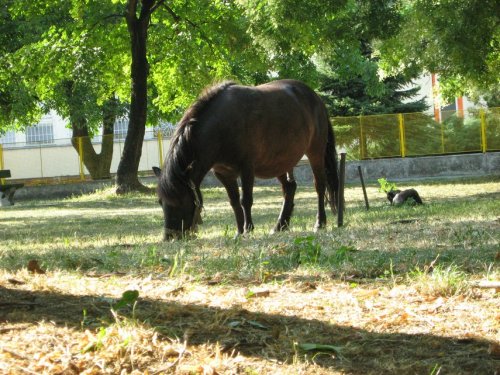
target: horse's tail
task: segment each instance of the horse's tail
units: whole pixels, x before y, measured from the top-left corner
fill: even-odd
[[[337,162],[337,155],[335,145],[335,138],[332,125],[330,121],[327,116],[328,133],[325,156],[325,167],[327,186],[327,198],[331,209],[333,213],[337,213],[337,200],[338,196],[339,182]]]

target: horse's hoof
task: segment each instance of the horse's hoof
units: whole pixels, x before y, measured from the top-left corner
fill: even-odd
[[[276,228],[271,229],[269,233],[272,235],[276,234],[277,233],[281,232],[281,230],[275,227]]]
[[[289,230],[289,226],[287,225],[276,224],[276,226],[272,229],[270,233],[273,234],[277,233],[275,232],[280,232],[287,231]]]
[[[254,225],[252,224],[248,224],[244,229],[244,233],[249,233],[253,231],[254,229]]]
[[[313,231],[317,233],[318,232],[322,231],[327,227],[324,225],[320,225],[316,224],[313,229]]]
[[[246,231],[242,234],[241,235],[242,237],[247,238],[251,236],[252,236],[253,232],[251,231]]]

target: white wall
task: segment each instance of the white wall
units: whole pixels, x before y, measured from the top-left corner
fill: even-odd
[[[72,130],[66,127],[67,121],[59,116],[56,112],[52,111],[48,114],[43,116],[40,122],[52,122],[54,142],[49,144],[27,144],[25,132],[15,132],[14,137],[15,143],[11,143],[13,137],[4,137],[3,152],[3,168],[11,170],[12,178],[19,179],[71,176],[80,176],[80,162],[78,154],[71,144]],[[146,132],[139,168],[140,171],[151,170],[152,166],[157,166],[161,165],[158,139],[151,129]],[[111,168],[111,173],[116,173],[121,156],[124,140],[115,140]],[[163,157],[165,157],[169,144],[169,139],[163,139]],[[94,147],[99,154],[101,148],[100,137],[96,137]],[[84,166],[84,173],[88,175],[88,171]],[[0,136],[0,146],[2,141]]]
[[[78,154],[71,145],[46,145],[35,147],[15,147],[11,148],[7,147],[3,147],[3,165],[4,169],[11,169],[11,174],[13,179],[31,179],[51,177],[80,176],[80,162]],[[153,166],[161,166],[160,158],[159,143],[157,139],[144,140],[142,154],[139,166],[139,171],[150,171]],[[123,142],[116,142],[114,145],[112,162],[111,167],[111,173],[116,173],[121,156],[123,146]],[[169,145],[169,139],[164,139],[162,143],[164,157]],[[100,152],[101,144],[95,144],[94,146],[97,152]],[[88,176],[88,170],[84,167],[84,173]]]

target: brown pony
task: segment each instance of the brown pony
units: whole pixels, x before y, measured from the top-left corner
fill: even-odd
[[[225,187],[235,215],[238,233],[250,232],[254,227],[251,214],[253,199],[252,195],[255,177],[267,179],[277,177],[282,186],[284,201],[275,229],[280,231],[288,228],[293,209],[296,184],[292,170],[305,153],[313,171],[318,201],[318,210],[315,230],[326,226],[325,201],[325,190],[328,190],[330,206],[334,212],[338,186],[338,176],[334,136],[325,105],[314,91],[303,83],[295,80],[279,80],[254,87],[241,86],[231,82],[225,82],[207,89],[186,112],[178,125],[162,170],[153,168],[159,179],[157,192],[164,214],[165,239],[182,234],[186,231],[195,229],[200,219],[200,213],[203,202],[199,184],[210,169]],[[237,178],[241,179],[241,201]]]

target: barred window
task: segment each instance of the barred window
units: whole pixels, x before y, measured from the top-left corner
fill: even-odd
[[[0,136],[0,144],[7,145],[16,143],[15,142],[15,131],[7,131],[7,132]]]
[[[121,117],[123,118],[119,118],[115,121],[114,128],[114,138],[117,140],[122,140],[126,137],[128,129],[128,125],[129,121],[127,117]]]
[[[153,128],[154,137],[157,137],[158,132],[161,132],[163,137],[172,137],[174,132],[176,128],[174,124],[168,122],[162,121],[159,125]]]
[[[49,118],[43,118],[41,122],[35,125],[26,128],[26,144],[43,144],[54,143],[53,125],[52,118],[48,117]]]

